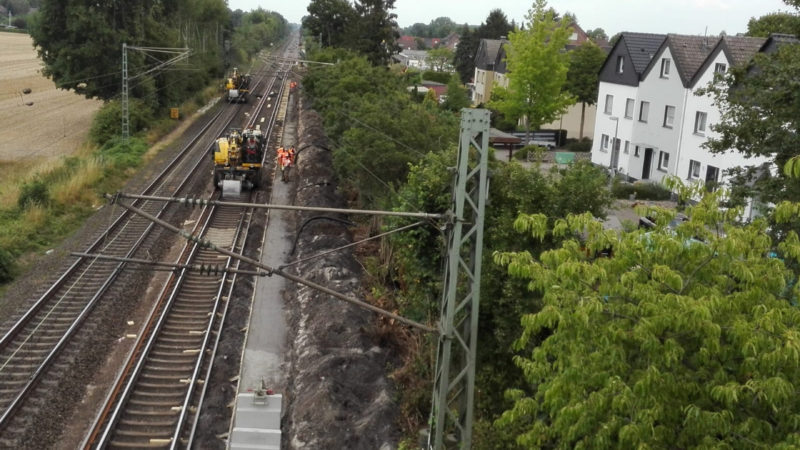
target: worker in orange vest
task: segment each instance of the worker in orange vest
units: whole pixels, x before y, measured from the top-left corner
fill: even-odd
[[[292,164],[296,163],[295,162],[295,150],[294,146],[291,146],[287,152],[290,158]]]
[[[278,166],[281,171],[281,177],[284,182],[287,181],[287,176],[288,170],[292,164],[292,159],[288,152],[281,147],[278,150],[277,160]]]

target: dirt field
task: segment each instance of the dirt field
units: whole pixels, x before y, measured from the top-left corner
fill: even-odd
[[[85,98],[71,92],[57,89],[52,81],[39,74],[42,65],[33,47],[31,38],[25,34],[0,32],[0,163],[35,157],[39,160],[59,157],[72,154],[79,148],[86,138],[93,114],[98,110],[102,102]],[[26,88],[32,89],[30,94],[20,94]]]

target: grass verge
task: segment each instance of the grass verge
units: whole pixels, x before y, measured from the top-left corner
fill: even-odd
[[[118,191],[137,170],[153,154],[146,154],[151,145],[168,134],[179,125],[179,121],[163,118],[154,120],[146,134],[131,138],[127,145],[123,145],[120,138],[113,138],[101,146],[86,146],[72,156],[39,164],[29,160],[13,161],[0,161],[0,171],[7,175],[0,182],[0,296],[4,293],[9,283],[31,266],[41,252],[50,248],[78,229],[89,216],[103,204],[102,193]],[[180,107],[183,117],[189,117],[198,110],[203,101],[217,95],[216,88],[211,87]]]

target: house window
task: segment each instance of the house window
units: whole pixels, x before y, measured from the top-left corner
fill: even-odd
[[[690,161],[689,168],[689,172],[687,178],[689,180],[698,179],[700,175],[700,171],[701,165],[699,161],[691,160]]]
[[[605,100],[604,113],[609,115],[612,113],[613,103],[613,95],[606,95]]]
[[[694,133],[697,134],[701,134],[701,135],[705,133],[706,127],[707,113],[699,111],[697,111],[696,114],[694,128]]]
[[[665,173],[668,169],[669,161],[669,153],[662,151],[659,152],[658,170],[665,171]]]
[[[661,70],[660,74],[661,78],[669,78],[671,62],[672,61],[668,58],[662,58],[661,63]]]
[[[624,154],[629,154],[630,142],[631,141],[626,140],[624,146]]]
[[[632,119],[634,110],[635,103],[634,99],[630,98],[629,97],[626,101],[625,114],[625,118]]]
[[[646,123],[648,119],[649,109],[649,102],[643,101],[640,104],[640,106],[639,121],[642,122]]]
[[[640,148],[637,144],[634,148],[634,157],[639,157],[640,155]]]
[[[609,135],[603,134],[602,133],[601,140],[601,150],[606,151],[608,150],[609,144]]]
[[[620,56],[622,55],[618,56],[617,57],[617,72],[618,74],[622,74],[623,73],[624,63],[624,56]]]
[[[675,108],[674,106],[666,105],[665,110],[663,126],[667,128],[672,128],[674,121],[675,112]]]
[[[727,68],[726,64],[722,63],[716,63],[715,65],[714,72],[716,73],[723,74],[726,72]]]

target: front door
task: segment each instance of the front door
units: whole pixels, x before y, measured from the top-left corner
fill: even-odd
[[[706,185],[706,191],[712,192],[716,190],[718,182],[719,172],[719,168],[708,165],[705,179]]]
[[[653,149],[651,148],[645,148],[644,158],[641,179],[644,180],[649,179],[651,165],[652,161]]]
[[[610,167],[611,169],[616,171],[618,167],[619,163],[620,141],[619,139],[615,139],[612,148],[612,153]]]

